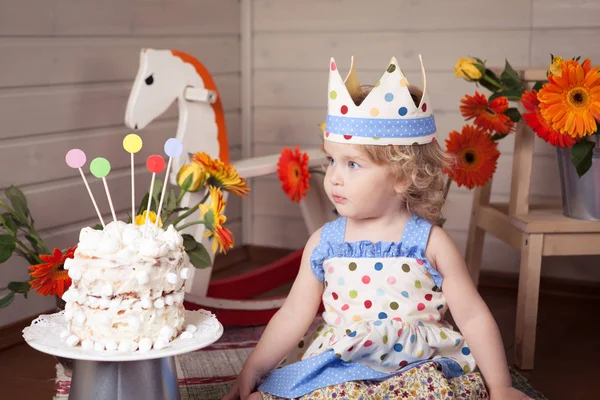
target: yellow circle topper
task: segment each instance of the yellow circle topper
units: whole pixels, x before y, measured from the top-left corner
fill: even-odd
[[[142,147],[142,141],[141,137],[136,134],[129,134],[124,138],[123,142],[123,146],[126,151],[130,153],[136,153],[140,151]]]

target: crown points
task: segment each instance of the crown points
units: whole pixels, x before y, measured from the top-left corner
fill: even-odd
[[[423,98],[417,107],[408,88],[408,81],[400,70],[396,58],[392,57],[384,74],[360,105],[356,105],[354,101],[362,92],[353,61],[348,76],[343,81],[333,57],[330,62],[330,71],[328,109],[325,137],[329,140],[362,144],[378,144],[382,145],[393,144],[429,143],[435,135],[435,123],[428,102],[427,94],[423,93]]]

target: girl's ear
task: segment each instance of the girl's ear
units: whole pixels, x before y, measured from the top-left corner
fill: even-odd
[[[394,189],[397,195],[402,196],[403,196],[406,190],[410,184],[410,182],[408,178],[397,178],[394,184]]]

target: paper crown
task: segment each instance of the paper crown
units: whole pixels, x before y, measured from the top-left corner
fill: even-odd
[[[429,143],[435,141],[436,127],[426,88],[426,78],[421,56],[420,57],[423,83],[423,93],[419,106],[415,104],[409,91],[409,83],[399,67],[396,58],[393,56],[386,71],[360,105],[356,105],[352,97],[362,93],[354,64],[354,57],[352,57],[350,70],[345,80],[341,77],[334,59],[331,57],[328,96],[328,112],[324,135],[325,140],[345,143],[383,145],[408,145]]]

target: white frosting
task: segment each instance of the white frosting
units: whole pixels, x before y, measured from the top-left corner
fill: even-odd
[[[179,337],[182,339],[191,339],[193,337],[193,333],[192,333],[188,331],[184,331],[186,332],[182,332]]]
[[[183,248],[183,238],[171,225],[165,230],[149,225],[144,238],[144,226],[136,226],[118,221],[109,223],[104,230],[97,230],[87,227],[81,230],[77,249],[72,260],[65,266],[74,282],[62,297],[66,302],[65,318],[70,321],[68,343],[74,343],[74,338],[86,348],[111,351],[147,351],[153,348],[163,348],[182,331],[184,314],[183,305],[183,286],[189,274],[189,260]]]

